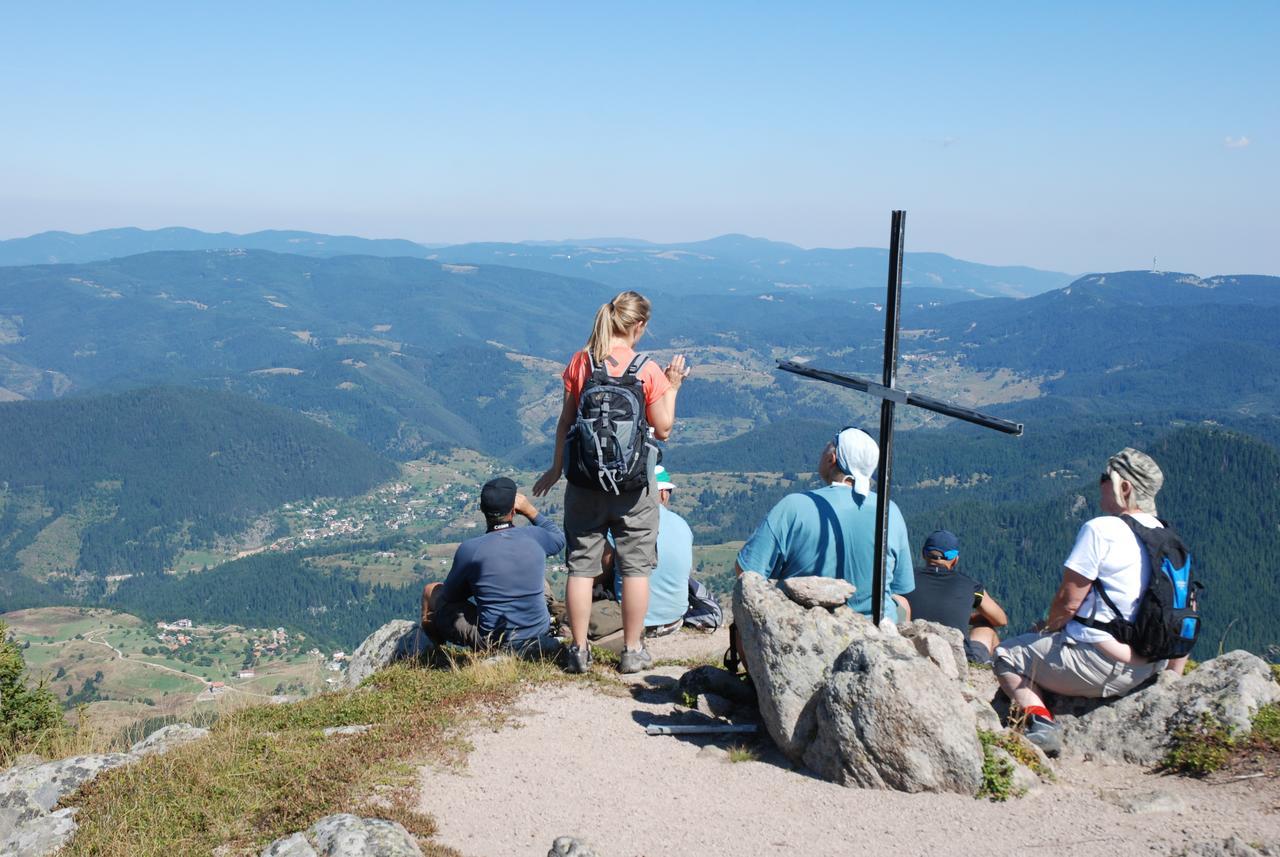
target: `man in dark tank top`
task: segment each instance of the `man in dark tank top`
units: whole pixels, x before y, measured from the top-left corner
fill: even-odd
[[[958,570],[960,545],[958,537],[946,530],[938,530],[929,535],[922,550],[925,567],[916,573],[916,589],[905,596],[910,603],[912,619],[923,619],[956,628],[965,635],[966,653],[970,662],[988,664],[992,663],[992,654],[999,641],[996,629],[1007,624],[1007,616],[1001,607],[989,594],[982,583]]]

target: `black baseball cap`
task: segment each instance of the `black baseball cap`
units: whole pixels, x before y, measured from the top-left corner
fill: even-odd
[[[517,493],[517,484],[508,477],[497,477],[488,482],[482,487],[480,499],[480,509],[488,517],[503,517],[512,511]]]

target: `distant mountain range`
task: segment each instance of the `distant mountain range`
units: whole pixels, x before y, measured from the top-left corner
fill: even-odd
[[[153,384],[178,384],[235,390],[306,414],[392,456],[415,456],[425,449],[461,445],[504,457],[544,443],[559,400],[558,368],[584,341],[593,312],[614,290],[594,281],[521,268],[396,257],[348,256],[321,258],[254,250],[161,251],[86,264],[0,267],[0,398],[58,398],[69,394]],[[1103,414],[1190,412],[1205,417],[1266,414],[1280,411],[1280,278],[1252,276],[1198,278],[1176,273],[1124,272],[1085,276],[1064,288],[1025,299],[999,298],[956,301],[959,291],[913,286],[904,309],[903,383],[933,394],[985,406],[1025,409],[1028,399],[1052,400],[1070,411]],[[883,315],[877,290],[777,289],[762,293],[684,294],[654,292],[654,320],[646,348],[686,350],[697,368],[681,405],[685,442],[717,440],[800,413],[825,421],[868,416],[865,398],[775,373],[774,358],[793,355],[832,368],[875,374],[880,358]]]
[[[125,228],[83,233],[49,232],[0,242],[0,266],[91,262],[155,251],[180,250],[256,249],[314,257],[357,255],[422,258],[460,264],[495,264],[593,280],[618,288],[685,293],[766,292],[780,289],[817,290],[884,287],[888,251],[871,248],[805,250],[794,245],[740,235],[727,235],[700,242],[657,244],[631,239],[591,239],[556,242],[482,243],[431,246],[399,239],[371,239],[293,231],[264,231],[241,235],[174,228],[151,230]],[[958,290],[972,296],[1028,296],[1066,285],[1071,275],[1022,267],[987,266],[935,253],[907,253],[903,281],[910,286]]]

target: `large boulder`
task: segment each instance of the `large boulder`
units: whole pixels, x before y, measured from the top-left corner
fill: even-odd
[[[946,675],[907,638],[884,636],[854,641],[832,666],[831,675],[817,695],[817,736],[802,754],[805,765],[819,776],[841,784],[913,792],[952,792],[974,795],[982,784],[983,751],[977,736],[976,718],[953,676]]]
[[[162,754],[181,745],[204,738],[209,734],[209,729],[185,723],[174,723],[157,730],[132,746],[129,752],[135,756],[142,756],[154,754]]]
[[[1280,701],[1280,686],[1273,680],[1269,665],[1257,656],[1239,649],[1205,662],[1182,677],[1165,671],[1154,683],[1116,700],[1054,700],[1055,714],[1064,727],[1064,740],[1068,752],[1103,761],[1121,761],[1144,765],[1159,764],[1169,747],[1172,733],[1180,727],[1195,725],[1204,713],[1241,735],[1250,732],[1252,717],[1259,707]]]
[[[831,665],[852,642],[882,634],[869,620],[847,607],[806,609],[787,597],[775,584],[756,574],[748,573],[740,575],[734,588],[733,611],[746,664],[756,688],[761,716],[776,744],[793,760],[800,762],[817,729],[815,714],[818,692],[829,678]]]
[[[425,657],[435,647],[418,624],[407,620],[393,620],[376,630],[366,638],[351,656],[346,677],[346,686],[353,689],[375,672],[399,660]]]
[[[164,753],[181,744],[204,737],[209,731],[180,722],[158,730],[133,746],[129,753],[118,753],[76,756],[52,762],[16,765],[0,773],[0,855],[22,857],[39,857],[56,852],[76,831],[75,807],[54,810],[55,806],[102,773],[137,761],[148,755]]]
[[[782,580],[779,585],[783,592],[794,601],[804,607],[824,607],[833,609],[847,604],[848,599],[855,595],[856,589],[852,584],[845,580],[815,576],[798,576]]]
[[[956,628],[925,620],[914,620],[899,629],[901,635],[911,641],[919,653],[933,661],[945,675],[958,679],[966,678],[968,671],[968,664],[964,644],[964,634]]]
[[[421,851],[411,835],[398,823],[380,819],[364,818],[345,813],[327,816],[319,820],[306,831],[278,839],[261,852],[261,857],[421,857]]]

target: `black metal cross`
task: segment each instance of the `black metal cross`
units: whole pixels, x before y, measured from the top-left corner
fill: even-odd
[[[855,376],[818,369],[791,361],[778,360],[778,369],[867,393],[881,400],[877,491],[878,495],[877,521],[874,550],[872,607],[873,619],[878,625],[883,616],[883,599],[891,481],[894,408],[898,404],[910,405],[1016,436],[1023,434],[1023,425],[897,388],[896,377],[899,352],[899,338],[905,211],[893,211],[891,225],[882,384]]]

